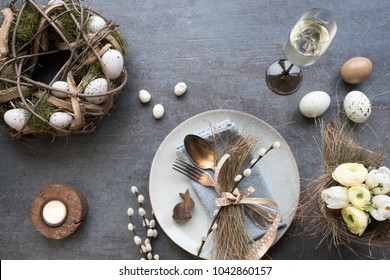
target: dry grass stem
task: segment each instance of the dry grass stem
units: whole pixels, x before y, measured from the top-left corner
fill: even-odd
[[[351,129],[347,125],[345,121],[337,120],[331,123],[327,126],[322,128],[322,147],[323,169],[320,173],[307,183],[301,197],[301,203],[297,212],[297,219],[301,224],[304,229],[305,234],[314,237],[320,236],[320,243],[327,242],[328,246],[333,246],[337,247],[341,245],[345,246],[353,251],[352,244],[354,243],[372,246],[382,246],[390,242],[390,219],[379,223],[373,219],[362,236],[358,236],[351,233],[345,224],[339,211],[328,208],[321,198],[321,192],[325,189],[339,184],[331,178],[333,170],[340,164],[350,162],[356,162],[364,164],[368,169],[373,168],[378,168],[382,164],[384,152],[382,148],[372,151],[364,148],[356,142],[352,135]]]
[[[250,249],[250,245],[252,241],[247,232],[245,224],[245,215],[243,205],[230,205],[221,209],[218,222],[218,226],[214,234],[214,239],[213,258],[226,260],[231,259],[237,260],[242,259],[246,256]],[[257,143],[256,139],[246,135],[236,138],[224,139],[224,153],[227,153],[231,155],[230,159],[229,159],[222,168],[219,177],[219,182],[223,192],[232,192],[236,185],[234,181],[235,176],[241,173],[250,159],[251,153],[254,149]]]

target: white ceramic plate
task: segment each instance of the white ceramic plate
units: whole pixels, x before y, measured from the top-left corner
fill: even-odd
[[[298,203],[300,190],[299,173],[295,159],[288,145],[278,132],[265,122],[251,115],[242,112],[230,110],[216,110],[202,113],[188,119],[179,125],[169,133],[160,146],[155,155],[151,168],[149,186],[149,191],[152,207],[157,220],[163,230],[175,243],[190,253],[196,255],[201,241],[202,234],[206,233],[211,222],[206,211],[203,207],[196,194],[192,189],[188,178],[172,169],[172,165],[176,157],[176,147],[182,143],[186,134],[194,134],[214,124],[228,119],[236,124],[240,132],[250,132],[261,139],[261,147],[268,148],[276,141],[281,142],[281,148],[270,151],[257,165],[261,171],[265,181],[281,211],[287,225],[279,230],[276,242],[286,231],[291,223]],[[192,218],[186,223],[177,223],[172,217],[172,212],[175,205],[182,201],[178,193],[184,193],[186,189],[190,189],[190,194],[195,203],[192,213]],[[200,257],[209,258],[212,245],[212,238],[208,238],[205,247]]]

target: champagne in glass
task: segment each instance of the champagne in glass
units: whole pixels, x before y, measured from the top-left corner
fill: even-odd
[[[305,13],[298,21],[292,29],[286,42],[285,53],[288,60],[284,59],[277,61],[270,65],[266,77],[268,86],[275,92],[281,94],[290,94],[296,91],[300,86],[302,79],[302,75],[301,70],[298,66],[302,67],[312,65],[325,53],[337,31],[337,26],[333,17],[328,11],[321,9],[311,9]]]

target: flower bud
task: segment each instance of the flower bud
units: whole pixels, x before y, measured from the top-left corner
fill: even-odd
[[[158,254],[155,254],[154,256],[154,260],[159,260],[160,258]]]
[[[139,246],[140,244],[141,246],[142,241],[140,237],[139,236],[135,236],[134,239],[135,244]]]
[[[147,232],[147,236],[149,237],[153,237],[153,229],[148,229]]]
[[[328,208],[333,209],[341,209],[349,205],[348,193],[348,189],[345,187],[338,186],[335,186],[325,189],[321,192],[321,197],[325,202],[326,203]]]
[[[342,217],[348,228],[352,233],[361,236],[364,232],[369,222],[368,215],[365,211],[355,208],[357,207],[351,206],[347,206],[341,210]]]
[[[249,177],[251,174],[251,169],[249,168],[247,169],[245,169],[243,173],[243,174],[245,177]]]
[[[134,194],[138,193],[138,188],[136,186],[132,186],[131,188],[131,192]]]
[[[376,170],[373,170],[369,172],[366,180],[365,183],[369,188],[372,192],[372,193],[376,195],[381,194],[386,194],[390,192],[390,170],[386,167],[382,166]]]
[[[156,224],[155,220],[153,218],[151,221],[150,219],[149,226],[151,228],[155,228]]]
[[[273,148],[278,149],[280,146],[280,142],[279,141],[275,141],[272,146]]]
[[[258,153],[259,158],[260,157],[263,157],[265,155],[266,151],[266,149],[265,148],[261,148]]]
[[[252,166],[256,163],[258,159],[256,158],[255,158],[251,160],[251,164]]]
[[[371,194],[367,187],[364,185],[359,185],[361,186],[356,186],[348,188],[348,198],[352,204],[352,205],[361,210],[364,210],[369,208],[371,203]]]
[[[234,180],[235,182],[239,182],[242,178],[242,175],[238,174],[240,175],[235,176]]]
[[[128,226],[128,230],[130,231],[134,231],[135,228],[133,224],[131,223],[129,223]]]
[[[375,220],[379,221],[383,221],[387,219],[390,219],[390,197],[387,195],[377,195],[372,198],[372,204],[373,202],[375,208],[369,211],[371,215]]]
[[[348,187],[360,185],[366,180],[368,173],[367,169],[362,164],[356,163],[345,163],[340,165],[334,170],[332,174],[332,178],[343,186]]]
[[[138,209],[139,214],[141,217],[145,216],[146,213],[144,209],[142,207]]]
[[[137,199],[138,199],[138,203],[142,204],[143,202],[144,204],[144,196],[143,195],[139,195]]]
[[[144,247],[146,247],[146,251],[149,252],[153,251],[152,250],[152,246],[149,244],[148,244]]]
[[[130,218],[134,213],[134,212],[133,208],[128,208],[127,213]]]

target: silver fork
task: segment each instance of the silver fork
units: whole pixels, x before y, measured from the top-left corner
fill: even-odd
[[[173,169],[177,171],[203,186],[208,187],[215,187],[216,183],[213,179],[210,174],[196,166],[187,163],[180,159],[176,159],[172,167]]]

